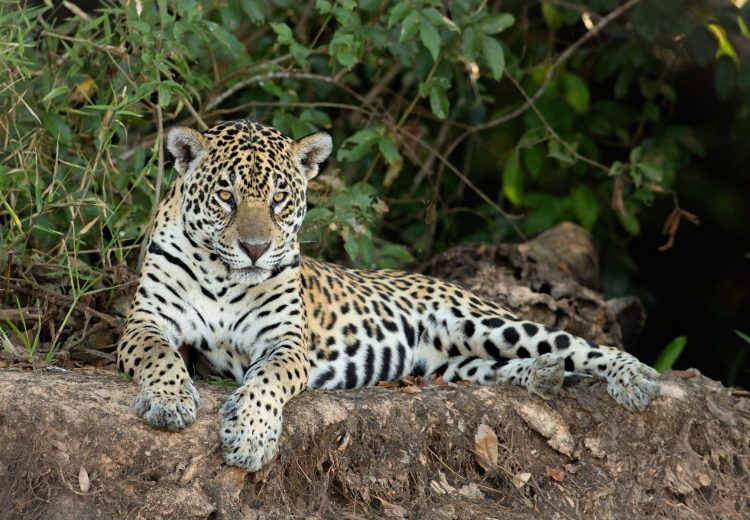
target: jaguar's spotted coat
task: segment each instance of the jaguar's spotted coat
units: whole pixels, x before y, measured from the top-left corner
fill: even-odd
[[[283,404],[307,387],[328,389],[362,387],[412,374],[442,374],[446,380],[466,379],[484,384],[514,382],[547,399],[560,389],[566,369],[605,377],[611,397],[629,409],[642,410],[659,392],[657,373],[628,354],[609,347],[600,346],[558,330],[519,319],[490,300],[484,300],[459,287],[422,275],[391,271],[359,271],[300,257],[297,235],[306,209],[305,187],[332,150],[330,136],[319,132],[295,142],[274,129],[253,122],[239,121],[216,125],[202,134],[181,126],[170,131],[168,145],[181,175],[160,205],[136,295],[118,349],[119,367],[137,381],[140,388],[134,408],[150,425],[178,430],[194,421],[200,401],[179,349],[188,345],[198,356],[198,365],[242,384],[222,407],[220,437],[227,462],[254,472],[273,457],[280,436]]]

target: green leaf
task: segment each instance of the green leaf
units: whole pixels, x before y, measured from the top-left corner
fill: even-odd
[[[327,223],[333,217],[333,213],[327,208],[323,207],[315,207],[308,210],[305,216],[304,221],[304,226],[315,224],[323,223]]]
[[[381,136],[380,132],[376,129],[365,129],[359,131],[345,140],[338,152],[337,157],[338,161],[355,161],[364,157],[375,145],[380,140]]]
[[[491,35],[499,33],[512,26],[516,20],[510,13],[500,13],[498,14],[490,14],[481,20],[478,25],[479,30],[486,34]]]
[[[746,39],[750,41],[750,30],[745,22],[742,17],[743,16],[738,16],[737,18],[737,22],[741,33]]]
[[[391,10],[388,19],[388,27],[392,27],[397,24],[401,22],[407,15],[407,13],[412,13],[414,11],[411,5],[406,2],[402,2],[395,5]]]
[[[430,90],[429,98],[430,100],[430,106],[433,113],[440,119],[444,119],[448,116],[450,105],[449,101],[444,89],[440,86],[436,84],[433,84]]]
[[[508,158],[504,166],[502,174],[503,192],[510,202],[517,206],[521,204],[523,193],[523,173],[521,169],[518,150],[516,149]]]
[[[455,22],[446,17],[439,11],[433,7],[430,7],[423,11],[424,17],[438,27],[444,27],[451,31],[460,34],[461,30]]]
[[[320,14],[328,14],[332,12],[333,4],[328,0],[316,0],[316,8]]]
[[[664,173],[661,168],[652,164],[646,163],[638,163],[636,167],[645,177],[651,181],[655,182],[659,182],[663,179]]]
[[[284,44],[289,44],[294,41],[293,34],[291,28],[285,23],[270,23],[271,27],[273,31],[277,34],[277,42]]]
[[[158,93],[158,99],[159,105],[163,108],[167,108],[171,101],[172,95],[169,89],[163,86],[159,86]]]
[[[344,247],[345,250],[352,261],[356,260],[359,252],[359,247],[357,237],[353,235],[354,234],[350,232],[345,234]]]
[[[374,267],[375,251],[374,243],[371,237],[365,234],[357,235],[357,249],[363,265],[368,268]]]
[[[394,138],[390,135],[384,137],[378,142],[379,149],[388,164],[392,165],[399,159],[399,155],[396,144]]]
[[[655,196],[653,192],[645,188],[641,188],[634,191],[632,195],[633,199],[638,201],[647,206],[649,206],[653,203]]]
[[[579,185],[571,191],[571,200],[574,213],[579,223],[588,230],[592,230],[597,220],[599,212],[599,206],[597,198],[589,188],[583,185]]]
[[[542,2],[541,7],[542,14],[544,19],[547,26],[554,30],[559,29],[563,23],[563,19],[562,15],[555,5],[548,2]]]
[[[630,234],[637,237],[640,233],[640,223],[637,218],[633,213],[626,210],[625,212],[616,212],[618,219],[625,230]]]
[[[548,151],[547,156],[557,160],[562,164],[568,166],[574,164],[576,160],[575,156],[559,141],[556,139],[551,139],[548,143]]]
[[[494,38],[483,34],[482,41],[482,47],[483,55],[491,72],[492,77],[497,81],[501,78],[505,68],[505,57],[503,49],[500,43]]]
[[[334,8],[333,12],[337,22],[340,24],[341,28],[351,33],[361,30],[361,21],[359,16],[359,12],[342,6],[339,6]]]
[[[407,15],[402,24],[399,41],[403,42],[407,40],[416,34],[419,29],[421,18],[418,11],[414,10]]]
[[[538,177],[542,170],[544,162],[544,153],[541,147],[536,146],[523,149],[523,163],[525,170],[529,172],[533,178]]]
[[[297,63],[303,66],[305,66],[307,62],[307,59],[311,51],[296,41],[291,43],[290,50]]]
[[[735,330],[735,333],[744,341],[749,344],[750,344],[750,336],[738,330]],[[750,257],[750,252],[748,255],[749,259]]]
[[[241,6],[243,10],[253,23],[260,24],[264,22],[269,13],[268,4],[265,0],[241,0]]]
[[[707,27],[717,40],[716,60],[723,56],[728,56],[735,64],[738,68],[740,65],[739,59],[736,52],[729,39],[724,28],[717,24],[708,24]]]
[[[429,51],[434,61],[437,61],[440,51],[441,39],[438,31],[434,25],[427,20],[423,20],[420,27],[420,35],[422,43]]]
[[[401,155],[397,155],[395,160],[387,169],[383,179],[383,187],[386,189],[390,188],[392,185],[400,175],[403,168],[404,161]]]
[[[41,115],[41,120],[46,130],[52,135],[53,139],[58,140],[62,144],[69,147],[73,141],[73,133],[63,117],[55,113],[45,113]]]
[[[588,88],[585,82],[577,75],[570,73],[565,73],[562,77],[562,82],[564,94],[566,100],[576,113],[581,114],[588,112],[589,108],[590,96]]]
[[[353,67],[359,60],[359,53],[361,45],[357,38],[352,34],[340,30],[336,32],[329,45],[329,54],[335,57],[340,64],[346,67]]]
[[[222,26],[217,23],[203,20],[202,22],[208,30],[212,37],[214,37],[219,44],[224,47],[227,51],[231,51],[240,47],[244,48],[242,46],[234,35]]]
[[[674,364],[678,359],[682,353],[687,341],[687,336],[678,336],[671,341],[661,352],[654,363],[653,368],[657,370],[659,373],[663,373],[673,368]]]
[[[468,62],[475,62],[481,50],[481,33],[477,32],[474,28],[468,27],[464,32],[462,38],[462,50]]]
[[[414,258],[408,249],[402,245],[396,244],[387,244],[380,249],[379,256],[386,257],[391,257],[398,260],[405,262],[412,262]]]
[[[374,188],[368,184],[358,182],[351,186],[350,190],[347,197],[347,203],[350,205],[365,209],[369,208],[373,203]]]

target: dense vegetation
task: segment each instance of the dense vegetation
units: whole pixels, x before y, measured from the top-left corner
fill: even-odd
[[[223,119],[250,118],[268,123],[296,138],[322,128],[332,133],[338,152],[312,187],[304,241],[310,253],[362,266],[411,267],[456,242],[520,239],[567,219],[589,228],[605,257],[605,289],[612,294],[631,289],[635,269],[627,243],[644,232],[643,223],[657,220],[664,225],[663,249],[668,249],[698,216],[680,205],[679,179],[683,172],[707,153],[702,134],[679,118],[685,71],[700,70],[712,74],[711,95],[734,106],[722,132],[735,144],[750,135],[749,7],[741,1],[617,0],[548,1],[424,0],[244,0],[231,3],[217,0],[104,1],[84,10],[66,2],[66,7],[3,0],[0,4],[0,254],[5,281],[1,307],[17,313],[0,324],[10,342],[45,352],[48,361],[70,346],[72,332],[94,321],[114,323],[109,314],[115,297],[127,289],[156,201],[174,177],[162,144],[165,130],[176,123],[201,128]]]

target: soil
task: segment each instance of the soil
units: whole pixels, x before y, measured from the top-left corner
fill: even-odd
[[[285,409],[285,427],[277,459],[257,475],[224,465],[217,447],[218,409],[231,390],[204,383],[197,384],[204,401],[197,421],[183,432],[173,433],[149,429],[131,410],[136,385],[108,372],[0,370],[0,376],[0,500],[0,510],[5,518],[79,519],[132,518],[377,518],[594,518],[655,517],[701,519],[750,517],[747,491],[750,487],[750,401],[691,371],[665,378],[661,397],[643,413],[631,413],[613,404],[602,382],[588,380],[568,386],[556,400],[547,403],[517,387],[484,387],[472,385],[384,388],[342,392],[307,392],[294,399]]]

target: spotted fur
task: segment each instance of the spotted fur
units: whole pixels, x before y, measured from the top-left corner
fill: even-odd
[[[216,125],[202,134],[180,126],[169,133],[168,145],[181,175],[160,205],[138,287],[118,350],[119,366],[140,384],[134,407],[149,425],[179,431],[194,421],[200,401],[181,352],[194,352],[189,364],[237,381],[241,385],[221,408],[220,438],[226,462],[255,472],[273,457],[280,437],[283,405],[307,387],[326,389],[359,388],[412,375],[442,374],[446,380],[468,380],[483,384],[514,383],[546,399],[558,393],[566,370],[601,376],[607,380],[610,395],[628,409],[641,410],[659,393],[658,374],[627,353],[589,342],[559,330],[522,320],[493,302],[478,297],[463,288],[423,275],[388,270],[372,271],[350,269],[300,256],[297,236],[306,210],[305,189],[331,151],[331,137],[320,132],[296,141],[256,122],[236,121]]]

